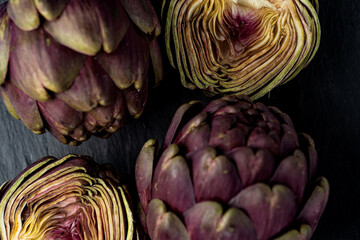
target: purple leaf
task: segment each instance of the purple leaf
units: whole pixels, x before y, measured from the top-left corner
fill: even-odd
[[[257,236],[259,240],[266,240],[272,237],[278,233],[292,222],[297,211],[297,207],[295,197],[290,189],[282,185],[276,185],[271,188],[263,183],[258,183],[256,184],[244,189],[229,202],[230,205],[239,208],[244,209],[250,217],[257,231]]]
[[[241,187],[241,183],[235,167],[232,162],[227,159],[224,155],[217,156],[215,149],[209,147],[198,151],[197,151],[191,155],[193,181],[194,189],[197,201],[213,200],[217,200],[224,203],[228,201],[240,191]]]

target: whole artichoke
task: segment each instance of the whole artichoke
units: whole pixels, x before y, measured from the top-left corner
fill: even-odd
[[[160,33],[160,25],[156,14],[149,0],[61,0],[57,1],[47,0],[33,0],[27,1],[11,0],[0,6],[0,94],[9,112],[24,123],[26,127],[39,134],[48,129],[59,141],[76,145],[87,139],[93,134],[103,138],[116,131],[122,126],[127,115],[137,118],[142,114],[147,97],[149,81],[148,72],[151,65],[154,70],[155,82],[162,78],[162,62],[157,37]]]
[[[254,99],[259,98],[274,88],[290,80],[302,70],[313,58],[318,48],[320,41],[320,26],[317,14],[319,0],[184,0],[164,0],[162,13],[165,20],[165,37],[168,56],[173,67],[177,67],[180,73],[182,84],[191,89],[197,87],[204,90],[209,94],[247,95]]]
[[[236,99],[230,96],[210,102],[205,108],[200,107],[198,101],[186,104],[179,108],[175,115],[167,133],[158,163],[153,162],[158,159],[156,153],[156,140],[149,140],[143,147],[136,164],[136,182],[143,213],[142,222],[152,240],[173,239],[207,239],[236,239],[257,240],[276,239],[280,240],[310,239],[328,200],[329,188],[328,182],[324,177],[316,178],[317,153],[312,139],[307,134],[297,134],[288,115],[273,107],[268,107],[261,103],[252,103],[248,98]]]
[[[21,172],[14,180],[4,183],[0,189],[0,239],[5,240],[61,240],[83,240],[87,239],[96,240],[104,239],[109,240],[125,239],[129,240],[138,238],[138,236],[131,209],[127,190],[119,178],[109,165],[97,165],[90,157],[68,155],[60,159],[49,157],[40,159]]]

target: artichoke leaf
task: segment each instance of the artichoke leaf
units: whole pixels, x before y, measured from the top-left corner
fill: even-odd
[[[308,181],[308,172],[306,159],[304,154],[299,150],[295,150],[294,154],[285,158],[279,165],[274,173],[272,179],[269,181],[271,182],[288,186],[296,196],[297,203],[300,204],[301,200],[302,200],[306,185]]]
[[[15,109],[10,100],[3,86],[0,86],[0,95],[3,102],[6,108],[12,116],[16,119],[20,119],[18,115],[15,110]]]
[[[50,125],[62,134],[68,135],[81,124],[83,116],[82,113],[75,110],[66,104],[66,103],[59,99],[55,98],[55,99],[45,102],[38,102],[39,108],[44,119],[46,119],[47,123]]]
[[[101,30],[101,34],[103,43],[103,49],[106,53],[110,53],[114,51],[117,47],[125,35],[129,27],[130,23],[129,18],[126,13],[120,1],[115,0],[111,0],[106,4],[99,0],[97,0],[92,3],[98,16],[99,24]]]
[[[97,56],[97,60],[106,72],[107,72],[118,88],[123,89],[129,88],[133,83],[136,89],[140,89],[143,82],[147,74],[148,69],[149,65],[149,51],[147,48],[148,45],[145,39],[144,40],[134,27],[130,26],[126,34],[117,49],[113,52],[109,54],[101,53]]]
[[[236,164],[239,176],[244,187],[249,186],[254,183],[269,180],[272,174],[275,167],[275,159],[269,151],[263,149],[259,149],[255,154],[251,148],[245,147],[238,147],[229,152],[228,155]]]
[[[156,198],[165,199],[171,202],[171,207],[177,211],[181,210],[179,209],[185,210],[189,208],[194,205],[195,201],[195,196],[193,188],[191,181],[190,171],[183,157],[179,155],[179,148],[176,144],[172,144],[166,149],[159,159],[158,166],[154,172],[152,186],[152,190],[151,197]],[[172,188],[171,191],[164,191],[166,185],[170,185],[170,182],[178,187],[176,189]],[[181,196],[177,196],[177,192],[181,194]]]
[[[36,8],[34,2],[34,0],[9,0],[8,3],[7,8],[7,12],[9,16],[15,23],[19,28],[25,31],[30,31],[36,29],[40,24],[40,19]]]
[[[137,89],[130,88],[125,90],[124,93],[126,101],[127,108],[131,116],[132,116],[136,119],[139,118],[144,110],[148,95],[148,80],[146,77],[141,83],[141,88]],[[135,82],[135,87],[137,82]]]
[[[298,217],[299,221],[310,225],[313,230],[316,228],[318,221],[324,210],[329,196],[329,184],[327,179],[323,177],[320,177],[317,181],[312,193]]]
[[[222,205],[214,201],[203,201],[205,202],[198,203],[191,208],[184,212],[184,221],[188,232],[191,239],[202,239],[215,240],[216,238],[217,224],[220,220],[222,216],[223,212]]]
[[[32,98],[25,94],[14,85],[8,82],[7,82],[4,87],[7,95],[17,115],[23,122],[25,126],[33,131],[38,134],[43,133],[44,131],[44,126],[43,122],[36,100],[32,99]]]
[[[151,196],[154,198],[158,198],[163,200],[167,202],[175,212],[183,212],[191,207],[195,204],[195,197],[188,166],[187,166],[184,158],[180,156],[176,156],[170,159],[164,159],[161,166],[161,170],[153,179],[152,191]],[[171,185],[178,187],[170,189],[164,187],[164,185]]]
[[[4,3],[0,8],[0,85],[2,85],[5,81],[8,69],[8,64],[10,53],[10,41],[11,37],[10,30],[10,23],[9,18],[6,12],[6,6]]]
[[[256,235],[256,230],[253,224],[247,215],[242,211],[235,208],[231,208],[227,210],[218,223],[217,232],[217,239],[222,239],[226,240],[239,239],[254,240],[258,239]]]
[[[280,236],[275,238],[274,240],[307,240],[311,238],[312,232],[310,225],[304,224],[300,226],[300,230],[299,231],[294,229],[289,231],[284,234]]]
[[[120,0],[120,1],[127,13],[131,19],[142,32],[149,35],[153,34],[153,36],[157,36],[159,35],[161,30],[160,23],[158,19],[154,8],[149,0]]]
[[[100,28],[97,14],[93,6],[89,0],[84,1],[70,0],[60,16],[52,21],[46,21],[43,26],[46,31],[57,41],[61,44],[70,48],[80,53],[92,56],[96,55],[101,50],[102,44],[102,40]]]
[[[192,176],[195,194],[197,202],[216,199],[225,202],[229,201],[242,187],[236,168],[229,159],[222,155],[217,156],[215,148],[205,148],[192,153],[190,158],[192,161]],[[203,180],[207,178],[207,182]],[[222,186],[228,186],[225,188]]]
[[[146,211],[147,207],[147,203],[150,201],[151,195],[151,187],[153,171],[153,167],[155,154],[157,143],[156,139],[151,139],[146,142],[140,152],[136,162],[135,169],[135,175],[137,180],[136,183],[138,193],[143,211]]]
[[[184,122],[193,117],[193,113],[202,107],[202,104],[198,101],[191,101],[190,103],[184,104],[180,107],[179,107],[174,115],[174,116],[166,134],[165,139],[163,145],[163,149],[166,149],[171,143],[174,140],[175,136]]]
[[[69,0],[33,0],[37,9],[42,16],[47,20],[49,21],[53,20],[59,16],[61,14]]]
[[[282,185],[276,185],[271,188],[263,183],[258,183],[244,189],[229,202],[231,206],[244,209],[250,217],[256,229],[257,235],[259,240],[263,240],[271,238],[281,230],[290,224],[296,213],[296,206],[295,198],[290,189]]]
[[[149,231],[149,234],[152,239],[167,240],[191,240],[187,232],[185,227],[179,218],[173,213],[167,210],[165,204],[161,200],[154,198],[149,204],[147,208],[148,213],[146,219],[147,227]]]

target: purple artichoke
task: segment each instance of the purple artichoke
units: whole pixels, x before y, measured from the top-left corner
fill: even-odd
[[[138,239],[138,234],[134,222],[129,195],[119,176],[115,173],[109,165],[97,165],[90,157],[68,155],[60,159],[49,157],[42,158],[25,169],[12,181],[4,183],[0,188],[0,240],[18,240],[22,239],[33,240],[83,240],[87,239],[96,240],[104,239],[109,240],[125,240]]]
[[[48,129],[59,141],[76,145],[94,135],[102,137],[108,136],[123,126],[126,116],[140,117],[146,102],[149,84],[149,72],[154,76],[155,83],[162,78],[162,64],[160,48],[156,37],[160,34],[160,25],[156,14],[149,0],[61,0],[57,1],[43,0],[24,1],[11,0],[0,6],[0,94],[9,112],[24,123],[26,127],[39,134]],[[149,71],[151,65],[154,71]]]
[[[316,178],[317,154],[313,141],[309,135],[296,133],[292,122],[288,115],[273,107],[268,107],[261,103],[253,103],[247,98],[237,98],[225,97],[211,102],[204,109],[197,101],[186,104],[178,109],[168,130],[161,153],[157,155],[156,140],[149,140],[143,147],[136,164],[136,182],[141,204],[142,222],[151,239],[155,240],[188,239],[233,239],[259,240],[274,239],[283,240],[310,239],[328,200],[329,188],[328,182],[324,177]]]

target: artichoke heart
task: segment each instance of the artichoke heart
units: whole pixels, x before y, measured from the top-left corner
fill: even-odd
[[[164,0],[162,15],[166,20],[165,31],[166,47],[168,56],[173,67],[177,67],[180,73],[182,84],[190,89],[199,88],[205,90],[209,95],[219,94],[238,95],[245,94],[254,99],[259,98],[274,88],[290,80],[302,70],[313,58],[318,48],[320,41],[320,26],[317,14],[318,4],[317,0],[310,2],[306,0],[187,0],[183,1],[175,0]]]
[[[138,239],[137,229],[134,223],[129,196],[125,186],[109,165],[97,165],[90,157],[68,155],[60,159],[45,157],[37,161],[28,167],[12,181],[4,183],[0,189],[0,239],[5,240],[57,240],[61,239],[86,240],[107,240]]]

